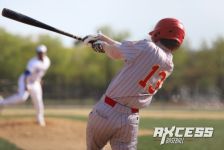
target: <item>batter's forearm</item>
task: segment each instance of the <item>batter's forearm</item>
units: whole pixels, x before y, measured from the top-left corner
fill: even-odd
[[[119,46],[114,44],[110,45],[108,43],[104,43],[106,44],[103,44],[103,48],[108,57],[112,58],[113,59],[123,59],[124,58],[121,52],[118,47]]]
[[[109,37],[105,35],[101,34],[99,34],[99,40],[101,40],[109,44],[110,45],[120,45],[121,43],[112,39]]]
[[[105,35],[101,34],[97,35],[99,36],[99,40],[106,42],[102,45],[104,50],[108,57],[112,58],[113,59],[121,59],[123,58],[122,54],[119,49],[118,47],[122,44],[120,42],[116,41]]]

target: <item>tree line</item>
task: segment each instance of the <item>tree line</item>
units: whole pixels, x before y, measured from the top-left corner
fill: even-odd
[[[97,99],[105,92],[106,88],[113,77],[122,67],[123,63],[120,61],[115,61],[110,59],[103,54],[93,52],[91,48],[85,46],[79,43],[74,43],[74,46],[68,47],[64,46],[62,42],[59,38],[46,35],[40,35],[34,41],[32,36],[22,36],[11,33],[0,27],[0,94],[6,96],[11,94],[17,90],[17,81],[19,76],[25,69],[28,60],[35,55],[35,47],[39,44],[45,44],[48,48],[48,55],[51,60],[51,66],[44,78],[44,82],[43,86],[44,90],[44,96],[49,99],[63,99],[92,98]],[[207,46],[206,42],[202,43],[201,47],[195,50],[191,49],[190,45],[186,42],[178,51],[174,53],[174,71],[164,84],[163,88],[156,94],[155,98],[166,101],[171,100],[181,100],[216,99],[224,101],[224,40],[222,37],[218,37],[212,44],[211,46]],[[129,33],[125,31],[125,32],[116,33],[107,27],[104,27],[100,30],[119,41],[126,39],[129,35]]]

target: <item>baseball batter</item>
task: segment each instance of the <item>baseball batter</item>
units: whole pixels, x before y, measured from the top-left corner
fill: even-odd
[[[104,35],[100,34],[97,36],[92,36],[90,35],[85,37],[85,43],[91,44],[93,49],[98,52],[104,52],[111,58],[124,60],[124,66],[114,79],[113,79],[102,98],[95,106],[89,115],[89,118],[87,128],[87,146],[88,150],[99,150],[103,148],[109,140],[112,150],[137,150],[137,137],[139,121],[139,109],[149,106],[152,98],[162,86],[167,77],[172,73],[174,67],[172,59],[173,57],[172,52],[178,48],[182,43],[185,35],[185,31],[182,23],[178,20],[174,18],[166,18],[159,21],[156,25],[153,31],[148,34],[151,36],[152,41],[147,40],[133,41],[125,41],[121,43],[115,41]]]
[[[36,49],[37,56],[30,59],[27,65],[25,72],[19,77],[18,84],[18,93],[14,95],[4,99],[0,100],[0,106],[6,106],[14,104],[16,104],[24,102],[28,99],[29,95],[31,96],[34,107],[36,111],[36,118],[37,122],[40,126],[44,126],[46,125],[44,117],[44,108],[42,94],[41,80],[43,76],[44,76],[50,65],[50,61],[46,54],[48,48],[44,45],[39,45]]]

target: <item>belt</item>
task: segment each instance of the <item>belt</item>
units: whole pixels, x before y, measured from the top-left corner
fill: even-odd
[[[106,95],[104,102],[112,107],[113,107],[119,102],[117,102],[109,97],[107,96]],[[139,111],[139,109],[135,108],[130,108],[132,113],[138,113]]]

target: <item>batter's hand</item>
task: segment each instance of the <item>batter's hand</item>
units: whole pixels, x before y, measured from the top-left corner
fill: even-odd
[[[91,44],[97,41],[98,39],[99,41],[99,36],[97,35],[88,35],[84,37],[83,40],[84,44],[88,44],[86,45]]]
[[[105,42],[98,40],[92,43],[92,47],[94,50],[95,51],[101,53],[105,53],[105,52],[103,48],[103,44],[105,44]]]

